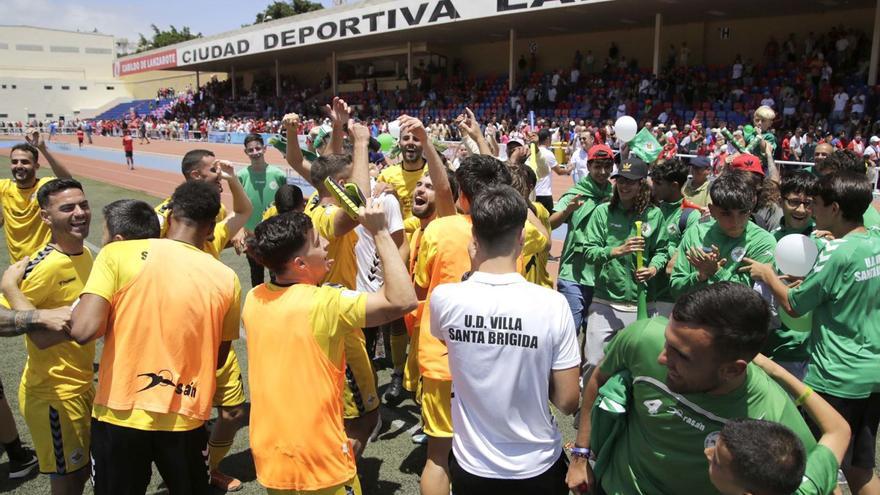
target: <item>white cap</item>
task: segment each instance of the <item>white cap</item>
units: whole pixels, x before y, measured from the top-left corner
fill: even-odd
[[[880,142],[880,137],[876,136],[871,136],[870,141],[870,143],[876,143]]]

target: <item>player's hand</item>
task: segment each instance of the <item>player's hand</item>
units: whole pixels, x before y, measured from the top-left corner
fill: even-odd
[[[237,180],[235,173],[235,170],[231,162],[224,160],[216,160],[215,163],[220,169],[222,179],[228,181],[233,180]]]
[[[399,200],[398,194],[395,188],[389,184],[384,182],[377,182],[373,188],[371,195],[373,198],[377,198],[383,194],[390,194],[395,196]]]
[[[301,120],[299,115],[295,113],[289,113],[284,116],[282,120],[282,126],[288,130],[288,134],[290,134],[289,130],[293,130],[294,133],[297,133],[301,123]]]
[[[35,128],[29,128],[25,135],[26,142],[39,149],[45,148],[45,143],[39,130]]]
[[[3,274],[0,280],[0,288],[5,292],[9,289],[19,288],[29,261],[29,257],[25,256],[24,258],[8,267]]]
[[[826,230],[820,230],[818,229],[813,232],[813,236],[817,238],[828,240],[834,240],[835,238],[833,234],[830,231]]]
[[[359,223],[365,227],[371,234],[376,235],[382,230],[386,228],[386,223],[385,214],[382,203],[374,201],[372,198],[367,198],[367,205],[359,208],[358,213],[359,218],[358,219]]]
[[[573,458],[570,463],[566,477],[566,482],[570,490],[575,493],[591,493],[595,485],[595,479],[593,471],[589,463],[586,459],[578,458]]]
[[[530,146],[519,146],[510,154],[509,159],[512,163],[523,163],[528,159],[531,154]]]
[[[654,277],[657,273],[657,269],[654,267],[646,267],[637,270],[634,274],[636,281],[640,283],[644,283]]]
[[[693,246],[687,250],[686,257],[689,262],[698,272],[698,277],[700,281],[706,281],[711,277],[721,268],[727,264],[727,258],[720,258],[720,253],[717,246],[714,245],[708,250]]]
[[[397,119],[400,124],[400,135],[411,134],[422,143],[424,144],[428,142],[427,132],[422,121],[415,117],[403,115]]]
[[[349,124],[348,131],[349,135],[352,139],[355,144],[364,146],[369,144],[370,136],[370,131],[368,127],[360,123],[353,123],[353,122]]]
[[[767,283],[770,280],[777,277],[775,270],[771,265],[758,262],[745,256],[742,260],[742,266],[737,270],[741,273],[748,272],[753,280]]]
[[[36,321],[43,329],[54,332],[69,332],[72,312],[72,307],[66,306],[61,308],[42,310],[36,310]]]
[[[579,208],[584,204],[586,197],[582,194],[577,194],[566,206],[565,210],[569,213],[573,212]]]
[[[612,248],[611,252],[611,256],[615,258],[623,256],[635,252],[645,250],[645,241],[643,237],[639,236],[634,236],[626,240],[624,244]]]
[[[341,127],[347,125],[350,118],[350,107],[345,101],[338,97],[334,97],[331,104],[325,105],[325,110],[328,114],[334,127]]]
[[[232,246],[238,256],[247,251],[247,246],[246,241],[248,234],[246,229],[242,228],[231,240]]]

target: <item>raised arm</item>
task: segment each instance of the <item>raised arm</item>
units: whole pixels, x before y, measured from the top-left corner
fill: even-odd
[[[384,284],[377,293],[367,294],[366,311],[366,326],[372,327],[387,323],[401,317],[418,306],[418,301],[405,264],[400,257],[398,249],[387,228],[384,212],[380,203],[373,201],[371,197],[367,202],[367,206],[359,210],[359,222],[373,235],[378,254],[384,270]]]
[[[796,404],[803,406],[807,413],[819,427],[821,434],[818,443],[826,447],[833,452],[839,465],[841,463],[850,443],[851,431],[848,423],[829,403],[781,366],[760,353],[753,361],[757,365],[782,386],[792,397],[796,398]]]
[[[370,131],[365,125],[357,123],[352,123],[349,128],[349,135],[352,137],[354,148],[353,147],[352,168],[350,182],[358,186],[365,196],[369,196],[371,190],[369,172],[369,149]]]
[[[233,198],[233,213],[225,220],[226,222],[230,237],[234,237],[245,225],[253,213],[253,205],[244,190],[239,180],[235,174],[235,170],[230,162],[223,160],[218,160],[217,163],[220,167],[223,180],[226,182]]]
[[[332,130],[329,144],[329,148],[333,154],[339,154],[343,153],[343,144],[346,127],[348,125],[350,117],[350,108],[345,101],[338,97],[334,97],[331,105],[325,105],[325,110],[327,111],[332,122]]]
[[[72,178],[72,175],[66,167],[54,157],[38,130],[33,130],[26,138],[28,142],[37,148],[46,158],[52,170],[55,177],[65,179]]]
[[[482,154],[493,156],[492,150],[482,133],[478,122],[474,114],[470,109],[470,108],[465,107],[466,116],[462,121],[460,125],[460,131],[463,135],[467,135],[470,139],[477,143],[479,149],[479,153]]]
[[[292,113],[284,116],[282,123],[287,135],[287,143],[286,160],[289,166],[307,181],[311,184],[311,163],[304,159],[302,152],[299,146],[299,137],[300,119],[297,114]]]
[[[455,202],[445,166],[429,138],[422,122],[417,118],[404,115],[400,117],[401,133],[411,133],[423,144],[423,150],[428,166],[428,170],[435,192],[435,207],[438,218],[456,214]]]

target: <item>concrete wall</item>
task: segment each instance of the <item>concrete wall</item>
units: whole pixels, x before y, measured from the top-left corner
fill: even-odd
[[[112,79],[101,81],[90,81],[59,79],[46,79],[42,80],[0,77],[0,121],[24,121],[30,117],[40,120],[57,119],[63,115],[66,120],[78,117],[81,111],[99,107],[117,98],[130,96],[123,85]]]
[[[0,78],[10,77],[44,79],[92,80],[113,78],[112,67],[115,56],[114,38],[109,35],[75,32],[20,26],[0,26]]]
[[[151,99],[156,97],[158,89],[172,87],[179,91],[184,89],[189,85],[194,88],[196,87],[196,72],[160,70],[135,74],[121,77],[120,80],[133,99]],[[227,73],[200,72],[199,77],[200,84],[204,85],[214,77],[221,81],[227,79]]]

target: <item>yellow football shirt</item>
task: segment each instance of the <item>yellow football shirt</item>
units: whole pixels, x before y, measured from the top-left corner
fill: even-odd
[[[278,213],[277,207],[274,204],[267,208],[265,212],[263,212],[261,220],[264,221],[268,219],[277,215]]]
[[[94,267],[83,292],[99,295],[109,301],[113,300],[113,295],[127,285],[141,272],[148,257],[151,239],[113,242],[103,248]],[[101,421],[116,425],[151,431],[188,431],[203,425],[201,420],[172,413],[155,413],[137,409],[129,410],[115,410],[95,403],[92,416]],[[240,310],[240,282],[235,276],[235,297],[223,321],[222,341],[231,341],[239,337]],[[190,249],[198,249],[192,246],[180,243]]]
[[[44,177],[38,179],[34,187],[26,189],[20,189],[12,179],[0,179],[0,203],[2,203],[2,212],[7,245],[10,263],[14,263],[35,252],[50,241],[51,233],[48,225],[44,223],[40,217],[40,209],[36,197],[38,189],[56,177]]]
[[[92,387],[95,342],[80,345],[72,341],[63,342],[45,349],[40,349],[25,335],[25,342],[28,355],[20,385],[31,396],[47,399],[67,399],[85,394]],[[22,293],[36,309],[50,309],[72,305],[77,299],[89,276],[93,262],[92,253],[84,246],[82,254],[66,255],[48,245],[40,251],[33,253],[20,286]],[[0,305],[10,307],[5,298],[0,297]]]
[[[170,206],[171,197],[168,197],[153,209],[159,217],[160,227],[160,237],[164,238],[166,236],[168,227],[168,220],[171,214],[171,204]],[[219,212],[215,218],[215,222],[219,224],[225,220],[227,216],[227,212],[225,206],[221,203]]]
[[[527,220],[524,231],[524,243],[521,258],[521,268],[520,273],[530,282],[553,289],[553,282],[547,270],[547,263],[549,259],[549,251],[550,239],[546,238],[532,223]],[[538,219],[548,232],[552,231],[549,221],[550,214],[543,205],[534,201]]]
[[[412,217],[413,193],[420,178],[423,176],[427,166],[424,161],[422,167],[413,171],[405,170],[400,164],[389,167],[382,170],[377,178],[377,182],[383,182],[392,186],[396,190],[401,208],[402,215],[405,220]]]
[[[329,283],[338,284],[353,290],[356,286],[357,262],[355,254],[355,248],[358,238],[357,234],[353,229],[341,236],[336,235],[334,224],[334,218],[339,207],[335,205],[319,204],[313,208],[307,213],[311,218],[313,225],[319,235],[328,241],[328,258],[333,260],[331,267],[322,283]]]

